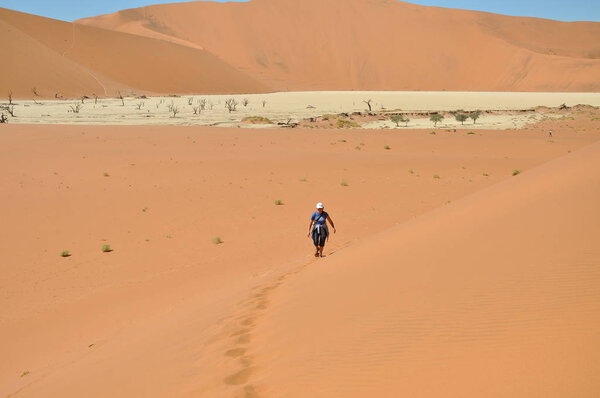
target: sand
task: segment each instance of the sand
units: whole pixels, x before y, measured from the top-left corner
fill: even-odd
[[[8,124],[0,126],[0,189],[6,209],[1,230],[3,265],[0,269],[0,352],[0,395],[19,397],[62,396],[132,397],[238,396],[263,391],[263,396],[302,395],[301,391],[331,391],[330,396],[345,396],[348,385],[380,392],[415,389],[427,374],[445,381],[449,374],[432,367],[432,346],[465,386],[478,386],[470,369],[444,358],[456,358],[456,340],[474,340],[468,352],[480,352],[471,366],[481,368],[483,361],[527,348],[521,336],[527,332],[540,343],[527,351],[527,362],[541,377],[559,381],[553,357],[537,355],[536,347],[563,347],[567,365],[564,387],[584,394],[596,388],[588,374],[597,373],[598,366],[588,355],[594,347],[578,348],[597,327],[593,313],[598,287],[593,268],[598,254],[588,243],[599,236],[593,222],[597,214],[587,201],[596,198],[595,147],[586,148],[600,139],[598,126],[582,112],[578,117],[551,122],[557,132],[551,141],[546,136],[549,120],[532,129],[516,131],[481,130],[477,135],[441,131],[437,134],[408,129],[401,134],[386,130],[254,130],[151,126],[40,126]],[[315,202],[324,201],[338,228],[324,252],[329,256],[316,263],[305,231]],[[416,376],[412,385],[380,379],[398,369],[397,346],[392,344],[388,355],[381,348],[396,341],[408,345],[405,370]],[[504,322],[508,316],[515,320],[487,351],[479,350],[482,324]],[[510,358],[501,357],[506,366],[489,368],[514,388],[531,385],[534,375],[525,372],[517,384]],[[543,260],[557,252],[556,261],[546,263],[550,272],[538,281],[539,263],[526,261],[540,252]],[[297,302],[319,299],[321,306],[311,319]],[[437,331],[441,315],[455,315],[452,330]],[[360,308],[372,314],[356,329],[352,321]],[[461,272],[448,274],[437,260],[439,255]],[[482,303],[488,316],[472,301],[477,280]],[[355,337],[362,331],[372,337],[360,348]],[[315,333],[332,349],[313,348]],[[535,186],[538,179],[557,189],[549,193]],[[295,283],[278,287],[273,296],[263,295],[282,280]],[[536,165],[557,161],[547,172],[534,170]],[[396,325],[413,324],[400,339]],[[387,289],[401,272],[401,289]],[[564,264],[573,264],[575,274],[562,272]],[[344,304],[352,299],[362,298],[362,306]],[[255,309],[268,311],[256,318],[248,317]],[[339,294],[321,290],[339,284]],[[571,381],[575,373],[583,378],[577,387]],[[547,333],[552,318],[558,334]],[[104,254],[100,248],[107,243],[114,251]],[[491,285],[490,278],[498,275],[501,283]],[[529,299],[525,308],[510,306]],[[323,377],[306,378],[318,369]],[[552,298],[542,306],[540,294]],[[588,216],[585,224],[580,223],[581,211]],[[558,224],[564,229],[538,229]],[[73,256],[61,258],[62,250],[68,250]],[[413,260],[395,265],[398,257]],[[447,303],[447,311],[438,311],[440,303]],[[366,262],[364,254],[378,253]],[[356,381],[342,386],[342,378]],[[352,295],[358,281],[365,283]],[[483,254],[486,261],[471,261]],[[513,178],[515,168],[524,172]],[[499,315],[500,307],[511,311]],[[212,243],[219,236],[225,243]]]
[[[538,93],[446,92],[287,92],[283,93],[231,95],[199,95],[176,97],[125,98],[123,102],[119,99],[86,99],[83,104],[77,100],[17,100],[14,110],[16,117],[10,118],[9,123],[42,124],[159,125],[201,125],[206,126],[271,128],[278,123],[294,122],[329,114],[364,112],[368,109],[364,101],[370,99],[373,111],[386,114],[395,111],[449,111],[457,109],[491,111],[508,111],[482,115],[475,125],[470,119],[464,126],[448,114],[438,128],[501,129],[522,128],[545,119],[564,116],[553,111],[523,112],[511,112],[526,110],[530,111],[539,106],[556,107],[562,104],[569,106],[580,104],[600,107],[600,93]],[[410,128],[432,129],[433,124],[428,117],[411,117]],[[360,124],[364,128],[395,128],[395,123],[388,121],[372,120]],[[267,117],[274,124],[254,124],[242,123],[242,119],[254,116]],[[238,104],[235,112],[228,112],[224,104],[230,98],[235,99]],[[175,118],[169,110],[171,105],[179,110]],[[199,108],[201,99],[206,101],[205,110]],[[72,112],[78,105],[82,107],[77,114]],[[245,99],[249,100],[247,106],[243,105]]]
[[[394,0],[254,0],[240,3],[195,2],[149,6],[81,20],[76,23],[180,42],[190,42],[217,56],[228,64],[277,91],[369,90],[486,91],[549,91],[600,92],[600,22],[561,22],[541,19],[512,17],[480,12],[421,6]]]

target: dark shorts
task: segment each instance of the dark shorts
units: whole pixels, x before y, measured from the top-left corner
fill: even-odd
[[[312,236],[313,240],[315,246],[323,247],[324,246],[328,236],[328,230],[325,228],[314,228],[312,232]]]

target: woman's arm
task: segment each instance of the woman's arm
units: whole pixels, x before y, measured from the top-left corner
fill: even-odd
[[[333,229],[334,233],[336,233],[336,229],[332,220],[330,216],[327,217],[327,222],[328,220]]]
[[[311,219],[309,226],[308,235],[308,237],[311,237],[311,234],[312,226],[314,222],[315,221]]]

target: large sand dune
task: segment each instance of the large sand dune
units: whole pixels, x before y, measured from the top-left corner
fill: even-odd
[[[3,98],[11,90],[15,98],[36,98],[31,89],[36,88],[40,98],[53,98],[56,94],[67,97],[79,97],[83,95],[114,96],[120,91],[125,95],[149,93],[220,93],[265,92],[265,87],[227,64],[212,54],[204,50],[160,40],[77,24],[68,23],[26,14],[0,8],[0,32],[3,38],[2,42],[4,58],[0,66],[0,90]]]
[[[263,391],[267,396],[304,397],[396,397],[597,397],[600,392],[600,344],[598,328],[600,321],[600,206],[600,143],[547,164],[392,229],[261,289],[252,302],[263,305],[241,314],[252,320],[253,327],[240,328],[251,344],[231,343],[231,349],[242,348],[247,356],[245,363],[238,363],[227,380],[251,391]]]
[[[150,6],[82,20],[80,24],[93,25],[203,47],[228,63],[279,91],[300,90],[358,90],[505,91],[600,91],[600,23],[588,22],[569,23],[531,18],[520,18],[477,12],[419,6],[393,0],[254,0],[244,3],[196,2]]]
[[[347,375],[365,388],[401,388],[380,378],[399,368],[418,377],[447,377],[434,363],[434,350],[444,365],[454,364],[460,381],[470,370],[446,358],[457,358],[455,349],[478,350],[485,335],[491,340],[474,363],[522,348],[528,356],[522,359],[544,379],[558,380],[551,361],[544,367],[540,362],[564,347],[567,378],[576,371],[582,375],[581,392],[592,387],[585,375],[597,369],[594,345],[578,349],[597,328],[592,291],[598,292],[597,253],[589,241],[597,242],[597,211],[589,202],[598,197],[597,146],[584,149],[600,139],[596,121],[585,117],[556,121],[525,131],[448,132],[365,130],[257,130],[151,126],[33,126],[8,124],[0,126],[0,190],[5,211],[0,235],[2,262],[0,269],[0,397],[231,397],[267,387],[280,392],[284,383],[302,390],[264,396],[301,395],[318,384],[335,394],[346,390],[339,380]],[[325,249],[330,256],[315,264],[306,231],[308,216],[317,200],[324,200],[339,228]],[[285,278],[291,282],[271,297],[263,296],[282,275],[301,270]],[[499,183],[493,190],[460,202],[463,197]],[[536,171],[532,168],[557,157],[559,162]],[[545,138],[549,125],[557,131],[552,141]],[[263,324],[255,309],[270,311]],[[238,375],[244,363],[259,367]],[[538,358],[536,348],[543,344],[548,353]],[[115,252],[101,253],[103,244],[110,244]],[[218,235],[225,241],[219,246],[210,241]],[[523,169],[523,174],[512,178],[512,169]],[[62,259],[60,251],[69,250],[73,256]],[[436,213],[409,221],[439,207]],[[528,335],[538,343],[527,348]],[[474,345],[455,345],[470,338]],[[523,382],[529,387],[529,373],[524,373]],[[555,335],[546,331],[555,321]],[[401,223],[401,229],[383,232]]]

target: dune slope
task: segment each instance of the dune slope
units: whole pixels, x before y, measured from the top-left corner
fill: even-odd
[[[246,391],[263,391],[267,396],[310,397],[406,396],[415,397],[563,397],[568,396],[595,397],[600,390],[597,374],[600,370],[600,248],[597,243],[600,236],[600,143],[553,161],[401,225],[317,263],[260,293],[264,311],[249,318],[262,320],[251,330],[245,331],[251,341],[249,366],[233,372],[229,380],[244,385]]]
[[[99,96],[115,95],[119,91],[130,95],[134,93],[229,93],[264,92],[266,87],[227,64],[212,54],[204,50],[161,40],[44,18],[0,8],[0,31],[2,35],[7,61],[0,64],[0,89],[3,97],[10,90],[16,98],[33,97],[32,89],[36,88],[40,97],[51,98],[56,95],[70,97],[95,94]]]
[[[278,90],[379,90],[526,91],[598,91],[600,70],[600,23],[586,22],[569,23],[531,18],[518,18],[479,12],[419,6],[393,0],[254,0],[245,3],[194,2],[151,6],[80,20],[80,24],[91,25],[201,46],[236,67]]]

